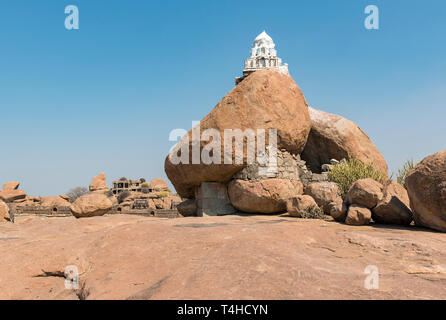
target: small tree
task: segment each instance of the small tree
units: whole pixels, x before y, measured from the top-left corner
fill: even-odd
[[[127,190],[126,190],[122,192],[117,196],[117,199],[119,204],[123,202],[126,198],[130,196],[132,194]]]
[[[77,187],[70,189],[66,194],[69,198],[69,202],[73,203],[75,200],[83,195],[87,194],[89,192],[88,188],[84,187]]]

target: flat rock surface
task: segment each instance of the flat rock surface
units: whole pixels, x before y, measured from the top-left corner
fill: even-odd
[[[0,299],[274,299],[442,299],[446,297],[446,234],[419,228],[376,225],[350,226],[332,221],[299,219],[286,216],[235,216],[167,219],[117,215],[79,219],[71,218],[35,218],[23,219],[16,224],[0,223]],[[65,290],[63,273],[67,265],[75,265],[79,271],[82,290]],[[369,264],[379,268],[379,290],[365,290],[364,283],[367,276],[364,271]]]

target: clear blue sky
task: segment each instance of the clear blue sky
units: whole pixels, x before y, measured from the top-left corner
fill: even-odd
[[[165,177],[163,166],[165,157],[172,144],[168,139],[169,132],[176,128],[190,129],[192,120],[201,120],[233,86],[235,77],[241,74],[244,60],[256,35],[265,29],[275,41],[279,56],[288,64],[292,75],[313,107],[344,116],[358,124],[370,137],[387,159],[391,171],[396,171],[408,157],[418,160],[446,147],[446,1],[358,0],[226,1],[222,0],[160,1],[43,0],[35,1],[14,0],[0,2],[0,104],[1,126],[0,183],[16,179],[30,195],[56,195],[76,186],[87,186],[95,173],[106,172],[109,181],[122,176],[133,178]],[[364,28],[364,8],[370,3],[380,8],[380,30],[371,31]],[[65,5],[78,5],[80,16],[80,29],[69,31],[64,28]]]

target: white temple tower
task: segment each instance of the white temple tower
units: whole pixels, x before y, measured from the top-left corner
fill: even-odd
[[[280,71],[288,74],[288,65],[286,64],[282,65],[282,60],[277,57],[277,52],[275,49],[275,45],[271,37],[264,31],[256,37],[253,44],[251,51],[250,56],[245,62],[245,66],[243,72],[243,77],[236,77],[236,85],[242,81],[245,77],[254,72],[261,69],[270,68],[274,68]]]

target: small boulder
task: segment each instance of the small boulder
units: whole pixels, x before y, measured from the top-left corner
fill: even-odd
[[[248,181],[237,179],[231,181],[228,186],[228,193],[231,204],[237,209],[243,212],[252,213],[278,213],[286,210],[286,201],[292,197],[302,194],[303,190],[303,186],[301,182],[297,180],[281,179],[271,179]]]
[[[60,195],[59,196],[59,197],[67,201],[71,200],[70,199],[70,197],[64,194]]]
[[[328,205],[330,215],[337,221],[342,222],[344,222],[347,216],[348,208],[347,204],[343,201],[341,197],[339,197]]]
[[[93,177],[89,187],[89,189],[92,193],[93,191],[106,190],[107,188],[106,181],[106,177],[104,173],[102,173],[98,175],[94,177]]]
[[[390,224],[409,225],[413,218],[412,212],[410,209],[410,201],[406,189],[394,180],[390,180],[384,187],[383,192],[383,198],[378,203],[376,207],[372,209],[372,217],[375,222],[379,223]]]
[[[177,207],[178,212],[183,216],[185,217],[192,216],[196,216],[197,212],[197,205],[195,199],[189,199],[180,203]]]
[[[349,225],[366,225],[370,223],[372,214],[370,210],[366,207],[359,205],[355,204],[351,204],[348,210],[347,216],[345,220],[345,223]]]
[[[314,209],[315,208],[319,208],[317,204],[313,198],[311,196],[307,195],[298,195],[287,200],[286,204],[287,212],[288,212],[290,216],[297,217],[302,217],[307,213]]]
[[[87,217],[100,216],[105,214],[111,209],[113,205],[113,201],[102,192],[93,192],[82,196],[77,199],[70,207],[72,214],[77,218]]]
[[[166,182],[161,178],[156,178],[152,180],[149,185],[151,189],[156,192],[161,192],[166,191],[168,190],[168,186]]]
[[[19,182],[11,181],[13,182],[8,182],[3,185],[3,190],[8,191],[14,190],[18,189],[18,188],[20,184]]]
[[[325,214],[330,214],[329,208],[329,204],[334,201],[338,198],[340,198],[341,191],[339,186],[334,182],[323,181],[325,182],[316,182],[310,183],[306,188],[305,186],[304,194],[313,197],[319,207],[323,210]]]
[[[0,202],[0,223],[10,221],[9,208],[7,204],[5,202],[1,201]]]
[[[428,157],[423,160],[414,168],[410,171],[406,178],[405,183],[410,201],[410,206],[413,211],[414,220],[417,225],[427,227],[441,231],[446,232],[446,149]]]
[[[348,203],[361,205],[370,209],[374,208],[377,204],[383,197],[382,191],[383,187],[382,184],[370,178],[358,180],[351,186],[347,194],[346,198]]]

